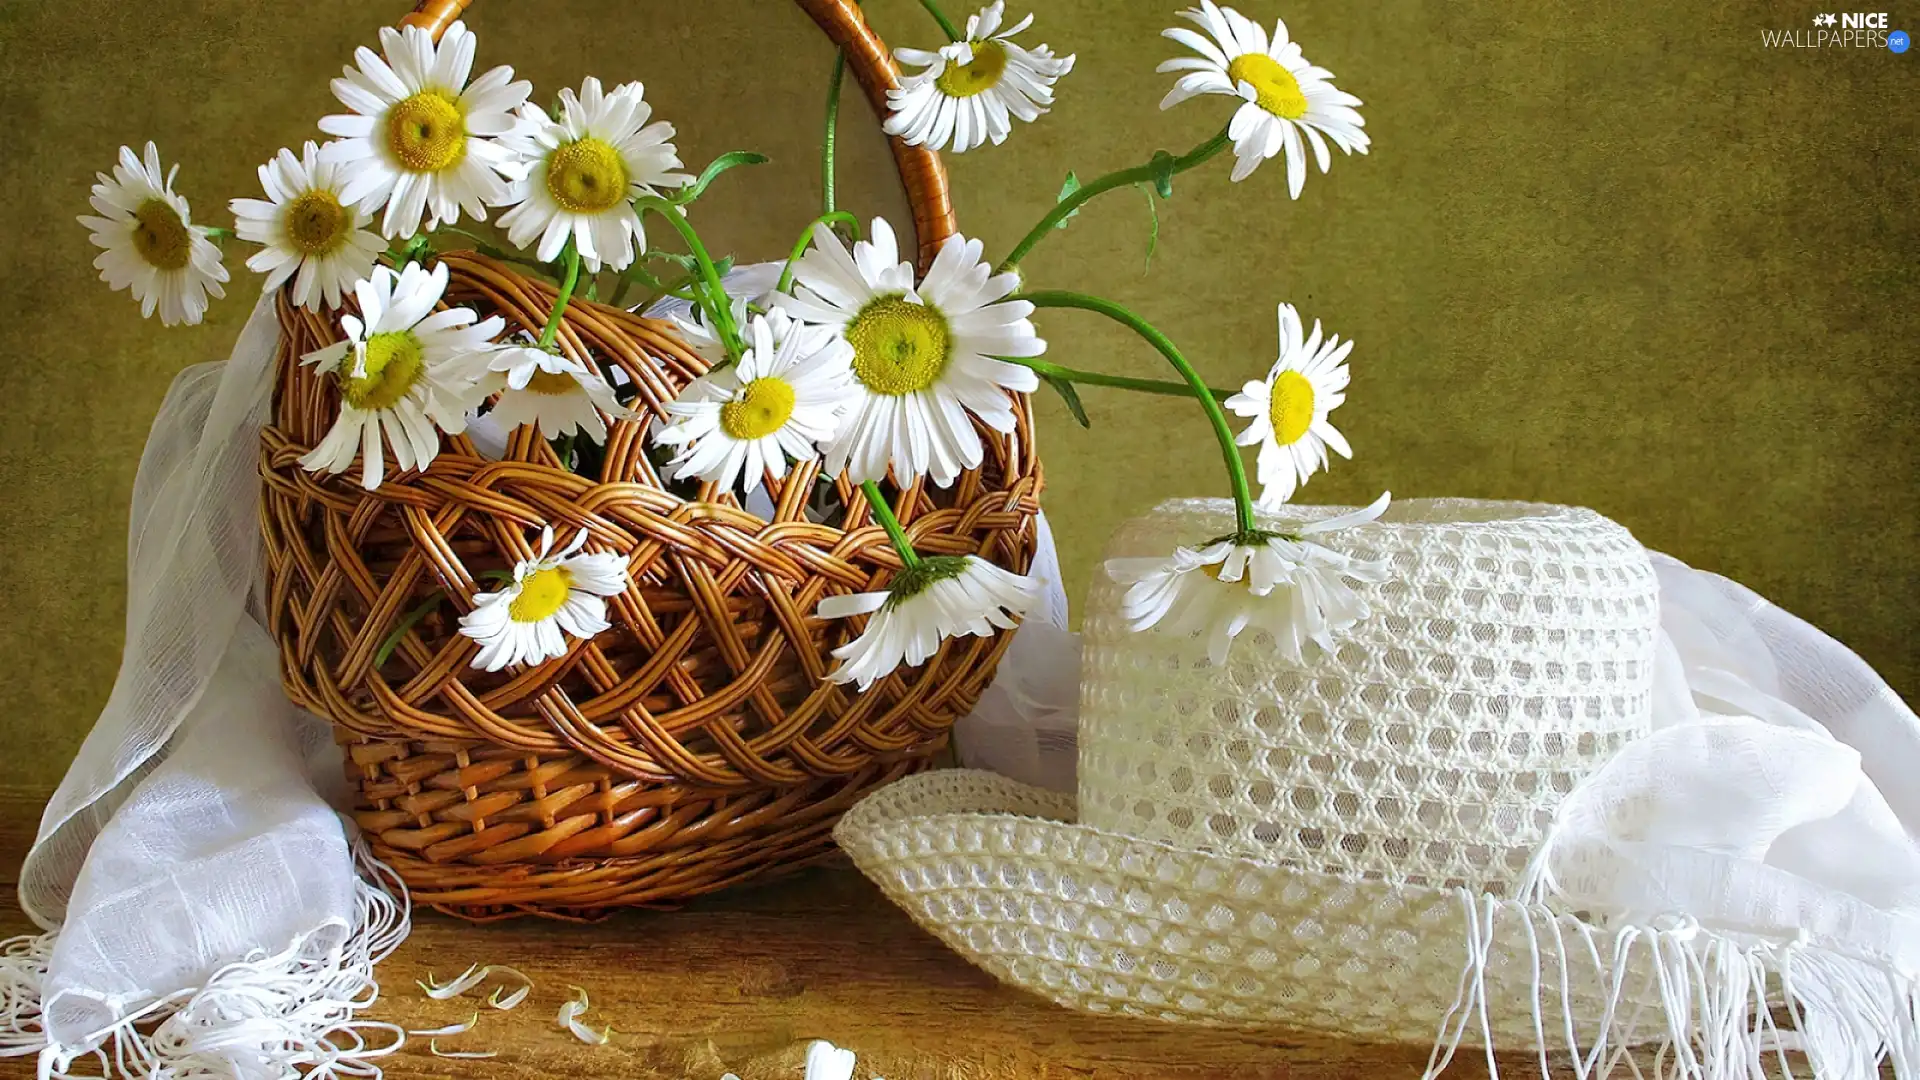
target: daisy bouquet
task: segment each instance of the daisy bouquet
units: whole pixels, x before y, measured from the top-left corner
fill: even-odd
[[[1280,303],[1278,359],[1266,377],[1231,393],[1214,389],[1168,336],[1121,302],[1026,283],[1020,263],[1092,199],[1128,186],[1168,199],[1176,176],[1232,151],[1235,182],[1284,155],[1289,192],[1297,198],[1313,163],[1369,149],[1359,107],[1275,20],[1270,28],[1207,0],[1164,34],[1190,52],[1160,66],[1177,77],[1161,108],[1218,97],[1234,101],[1223,128],[1183,155],[1166,152],[1083,183],[1071,172],[1053,207],[998,261],[975,238],[948,236],[918,269],[883,218],[866,222],[835,204],[832,150],[845,53],[834,64],[825,130],[823,205],[783,261],[754,268],[711,254],[697,226],[696,200],[728,171],[766,159],[737,150],[691,172],[638,81],[608,86],[591,77],[545,104],[504,65],[475,76],[476,36],[457,21],[436,41],[425,29],[387,30],[331,83],[342,110],[318,121],[328,140],[280,151],[258,170],[263,197],[232,200],[233,227],[197,226],[152,143],[98,178],[88,217],[103,279],[168,324],[198,322],[228,281],[223,247],[252,244],[247,267],[336,330],[338,339],[299,358],[338,391],[334,422],[298,462],[313,475],[347,474],[370,493],[400,476],[425,475],[455,435],[481,447],[537,438],[572,472],[594,475],[641,390],[632,371],[562,341],[569,304],[591,299],[628,311],[676,309],[678,335],[708,366],[633,437],[683,498],[731,497],[744,507],[803,465],[824,484],[808,514],[834,521],[833,492],[856,493],[891,544],[899,566],[878,590],[819,595],[811,616],[857,624],[825,679],[866,688],[898,668],[921,665],[947,641],[1012,628],[1036,598],[1032,579],[978,555],[919,551],[889,495],[926,483],[945,489],[983,462],[983,435],[1013,433],[1021,397],[1049,384],[1084,423],[1077,388],[1090,385],[1188,399],[1216,435],[1238,513],[1236,530],[1153,559],[1112,563],[1136,629],[1207,636],[1216,663],[1243,629],[1262,628],[1295,652],[1331,637],[1365,611],[1347,581],[1379,579],[1386,571],[1316,544],[1315,535],[1379,516],[1387,501],[1288,535],[1261,528],[1255,509],[1284,503],[1335,455],[1352,456],[1329,414],[1344,402],[1351,345]],[[922,2],[948,41],[933,49],[899,48],[884,130],[908,145],[960,154],[999,144],[1046,113],[1076,57],[1024,42],[1034,19],[1011,20],[999,0],[956,23],[932,0]],[[560,536],[546,523],[536,549],[462,598],[470,667],[492,672],[540,665],[612,628],[632,583],[627,554],[590,549],[587,529]],[[1168,380],[1125,378],[1051,363],[1038,320],[1069,310],[1109,318],[1133,330],[1174,369]],[[537,333],[450,301],[447,251],[472,248],[552,282],[552,302]],[[405,614],[379,651],[376,666],[444,596]],[[1256,445],[1256,496],[1241,454]]]

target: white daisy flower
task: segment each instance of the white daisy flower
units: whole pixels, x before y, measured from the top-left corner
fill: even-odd
[[[202,228],[191,225],[189,203],[171,189],[178,165],[164,173],[154,143],[146,143],[143,160],[125,145],[111,177],[99,172],[89,202],[100,216],[82,215],[77,220],[91,231],[90,240],[104,250],[92,263],[113,290],[127,289],[142,304],[142,317],[150,317],[158,310],[163,325],[196,324],[203,320],[210,296],[221,299],[229,274],[221,261],[221,251]]]
[[[514,154],[491,137],[505,134],[514,126],[513,110],[527,100],[532,84],[513,80],[512,67],[498,66],[468,84],[475,51],[475,36],[458,20],[448,27],[437,46],[424,28],[381,29],[382,58],[363,46],[355,52],[357,68],[349,66],[331,84],[334,95],[352,111],[322,118],[319,127],[341,138],[322,147],[321,160],[340,166],[341,199],[370,211],[386,206],[380,229],[389,238],[417,234],[430,214],[430,228],[458,222],[463,211],[476,220],[486,220],[488,207],[506,203]]]
[[[1384,563],[1357,560],[1307,539],[1374,520],[1387,510],[1391,494],[1383,494],[1375,503],[1357,511],[1302,526],[1292,535],[1267,534],[1259,543],[1242,544],[1225,538],[1198,549],[1181,547],[1165,558],[1112,559],[1104,567],[1113,581],[1130,586],[1122,600],[1122,613],[1135,633],[1155,628],[1165,633],[1206,636],[1210,663],[1224,664],[1234,638],[1246,630],[1267,631],[1284,657],[1300,663],[1308,640],[1331,652],[1335,636],[1369,614],[1368,606],[1347,580],[1376,583],[1386,580],[1390,568]]]
[[[258,174],[268,200],[236,198],[229,205],[236,218],[236,236],[263,247],[246,262],[250,269],[267,275],[265,289],[275,290],[294,277],[293,302],[311,310],[340,307],[341,295],[369,275],[386,242],[367,229],[372,217],[363,210],[343,203],[341,170],[334,164],[321,161],[317,144],[307,141],[299,158],[284,147],[273,160],[259,167]]]
[[[1041,356],[1046,346],[1028,319],[1034,307],[1025,300],[1004,300],[1019,284],[1013,272],[994,276],[982,257],[982,242],[955,235],[944,243],[924,279],[916,287],[912,264],[900,260],[894,234],[884,220],[874,219],[871,241],[856,242],[851,255],[828,227],[815,225],[813,245],[796,265],[796,290],[774,302],[801,320],[832,328],[852,346],[856,394],[855,408],[826,451],[830,475],[845,470],[853,483],[884,479],[890,466],[902,486],[925,474],[943,487],[982,460],[983,448],[972,418],[999,432],[1012,432],[1016,423],[1012,393],[1036,390],[1039,380],[1031,369],[995,358]]]
[[[864,633],[832,652],[842,662],[828,678],[835,683],[856,683],[863,691],[901,665],[918,666],[934,654],[946,637],[989,636],[997,629],[1013,629],[1040,593],[1031,577],[1015,574],[975,556],[923,557],[917,565],[897,573],[885,591],[825,597],[818,603],[817,616],[829,619],[871,614]]]
[[[545,527],[538,555],[515,566],[513,581],[498,592],[476,594],[473,611],[460,619],[460,633],[482,643],[470,666],[494,673],[514,664],[533,664],[567,655],[566,634],[586,641],[610,627],[604,598],[618,595],[628,589],[628,557],[611,553],[577,554],[588,537],[583,529],[564,550],[553,554],[553,529]]]
[[[340,316],[340,324],[348,339],[304,355],[303,361],[339,378],[342,412],[331,430],[300,462],[308,470],[339,473],[350,467],[357,452],[363,459],[362,486],[373,491],[383,480],[382,430],[399,469],[425,469],[439,453],[440,441],[435,425],[453,435],[464,430],[467,412],[482,397],[480,379],[492,341],[505,327],[498,315],[476,323],[476,312],[463,307],[434,312],[448,284],[448,267],[442,262],[430,272],[414,263],[397,275],[385,265],[354,287],[360,314]]]
[[[500,348],[491,354],[481,392],[500,394],[488,415],[503,431],[527,424],[536,425],[542,438],[553,439],[575,432],[585,433],[594,443],[605,443],[608,430],[602,414],[621,420],[633,415],[618,403],[613,389],[600,374],[582,361],[528,344]]]
[[[1052,85],[1074,67],[1074,55],[1056,59],[1044,43],[1029,51],[1010,40],[1033,23],[1031,14],[1011,27],[1001,28],[1005,0],[997,0],[969,18],[965,40],[952,42],[933,52],[904,48],[894,51],[900,64],[924,69],[903,77],[887,94],[891,112],[883,128],[909,144],[941,149],[965,152],[990,140],[998,146],[1010,135],[1012,117],[1030,123],[1046,112],[1053,101]]]
[[[744,474],[746,492],[758,489],[764,474],[785,477],[788,462],[815,458],[817,444],[831,438],[854,399],[850,366],[853,349],[835,335],[791,321],[782,311],[765,316],[754,316],[747,324],[748,349],[738,362],[695,379],[666,410],[676,420],[655,438],[659,444],[682,448],[671,464],[674,479],[700,478],[730,490]]]
[[[1218,6],[1211,0],[1200,0],[1201,6],[1179,14],[1204,28],[1212,39],[1180,26],[1162,33],[1201,54],[1164,61],[1158,72],[1187,71],[1160,103],[1163,110],[1202,94],[1231,95],[1243,100],[1229,127],[1237,159],[1231,179],[1241,181],[1263,162],[1286,149],[1291,197],[1299,197],[1306,176],[1305,143],[1310,143],[1322,173],[1330,169],[1329,139],[1345,153],[1366,153],[1370,144],[1357,98],[1332,86],[1333,73],[1306,62],[1297,43],[1290,42],[1284,21],[1276,20],[1272,36],[1235,10]]]
[[[536,104],[522,105],[517,126],[500,140],[521,159],[516,168],[521,172],[507,200],[515,204],[499,221],[515,245],[532,248],[537,237],[536,257],[545,262],[559,258],[569,235],[590,271],[598,271],[603,263],[616,270],[625,268],[646,245],[642,222],[629,200],[692,182],[689,175],[674,171],[682,164],[672,141],[674,126],[665,122],[647,123],[652,113],[640,82],[629,82],[604,95],[598,78],[588,77],[577,97],[571,89],[561,91],[562,116],[556,121]]]
[[[1350,460],[1353,451],[1344,436],[1330,423],[1329,413],[1343,403],[1350,376],[1346,361],[1354,342],[1341,342],[1337,335],[1325,337],[1317,319],[1310,335],[1303,335],[1302,320],[1292,305],[1278,305],[1279,359],[1263,381],[1251,381],[1223,404],[1237,415],[1254,418],[1235,440],[1240,446],[1260,445],[1257,472],[1263,487],[1260,504],[1271,508],[1287,502],[1316,470],[1327,467],[1329,448]]]

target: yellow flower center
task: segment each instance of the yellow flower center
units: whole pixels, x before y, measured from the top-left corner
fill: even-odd
[[[1237,85],[1243,81],[1254,87],[1258,106],[1277,116],[1291,120],[1298,119],[1307,112],[1308,103],[1296,77],[1280,63],[1264,53],[1245,53],[1233,60],[1228,66],[1228,77]]]
[[[388,110],[388,146],[393,155],[410,171],[431,173],[445,170],[459,163],[464,157],[466,137],[463,115],[457,99],[440,90],[426,90],[398,102]]]
[[[1000,81],[1007,65],[1007,52],[1003,45],[995,40],[974,44],[972,61],[964,65],[949,64],[935,80],[936,88],[948,97],[963,98],[979,95],[990,89]]]
[[[580,384],[571,374],[564,372],[552,372],[539,368],[529,379],[525,388],[529,392],[550,396],[558,396],[573,393],[580,389]]]
[[[418,339],[408,330],[373,334],[365,344],[362,374],[355,375],[350,372],[344,378],[343,397],[347,404],[362,410],[387,410],[397,405],[424,374],[425,366],[423,349]]]
[[[561,565],[533,572],[521,582],[519,594],[509,603],[509,615],[515,622],[536,623],[551,617],[564,606],[568,598],[572,580],[570,573]]]
[[[191,232],[175,209],[164,199],[152,198],[142,203],[135,212],[133,243],[136,250],[145,261],[163,270],[178,270],[188,265],[191,253]]]
[[[927,389],[939,379],[950,357],[951,334],[945,317],[929,305],[911,303],[899,296],[881,297],[869,302],[847,325],[844,336],[854,349],[853,371],[861,383],[875,393],[897,396]]]
[[[333,192],[315,189],[303,193],[288,204],[284,212],[284,228],[290,245],[304,255],[313,256],[330,254],[343,245],[349,233],[350,217]]]
[[[545,184],[553,200],[569,212],[587,214],[601,213],[619,204],[627,195],[630,177],[626,166],[618,151],[604,140],[588,137],[558,148],[549,158]]]
[[[721,407],[720,425],[726,433],[736,439],[746,440],[762,438],[780,430],[790,417],[795,406],[795,390],[787,380],[774,377],[762,377],[747,383],[737,397]]]
[[[1269,419],[1277,444],[1290,445],[1304,436],[1312,425],[1315,413],[1315,390],[1310,380],[1299,372],[1288,370],[1280,373],[1274,380],[1269,410]]]

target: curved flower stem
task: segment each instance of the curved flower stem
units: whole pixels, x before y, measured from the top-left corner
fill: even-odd
[[[667,200],[656,196],[646,196],[634,201],[637,209],[650,210],[667,219],[687,245],[699,268],[704,285],[705,303],[700,306],[706,308],[731,358],[737,359],[745,352],[745,346],[733,321],[727,294],[716,266],[693,228],[680,208]]]
[[[562,256],[566,262],[566,269],[554,305],[538,339],[537,347],[544,350],[554,345],[562,318],[578,282],[581,259],[573,243],[569,240]]]
[[[803,254],[812,237],[813,228],[817,224],[829,224],[838,223],[847,225],[857,240],[860,234],[858,220],[853,214],[843,211],[829,211],[811,221],[793,247],[785,264],[776,289],[779,293],[788,293],[792,287],[796,264]]]
[[[691,290],[691,279],[683,278],[671,283],[665,282],[649,272],[636,260],[634,264],[619,275],[617,287],[610,302],[613,307],[625,307],[625,301],[632,286],[637,282],[652,290],[657,300],[659,296],[669,296],[698,304],[698,299]]]
[[[1041,375],[1078,384],[1103,386],[1171,396],[1192,397],[1195,391],[1187,382],[1133,378],[1077,369],[1055,364],[1034,358],[998,357],[1006,362],[1027,367]],[[1210,387],[1208,391],[1216,400],[1224,401],[1237,391]]]
[[[950,41],[963,41],[963,36],[953,23],[937,4],[936,0],[920,0],[922,5],[939,25]]]
[[[406,633],[434,611],[447,597],[444,589],[435,589],[418,605],[404,614],[393,630],[382,642],[375,653],[374,666],[376,670],[385,665]],[[513,572],[497,569],[479,572],[478,578],[492,580],[513,581]]]
[[[1046,237],[1065,219],[1094,197],[1116,188],[1151,182],[1164,170],[1168,176],[1196,167],[1219,153],[1231,143],[1227,128],[1184,155],[1153,161],[1139,166],[1110,173],[1086,184],[1057,203],[1015,247],[1009,255],[995,270],[996,274],[1011,271]]]
[[[1182,375],[1191,394],[1200,401],[1214,429],[1232,483],[1239,534],[1249,534],[1259,532],[1253,514],[1252,501],[1244,463],[1225,414],[1214,394],[1170,339],[1142,318],[1123,306],[1104,299],[1074,292],[1055,290],[1018,294],[1037,308],[1070,308],[1094,312],[1127,326],[1156,348]]]
[[[836,163],[837,119],[846,64],[845,50],[840,50],[836,54],[834,65],[830,78],[826,108],[822,150],[823,214],[830,215],[836,211]]]
[[[921,563],[904,530],[875,481],[867,481],[861,485],[861,489],[872,509],[875,516],[885,530],[894,548],[901,558],[905,568],[912,569]]]
[[[453,226],[443,225],[433,231],[433,235],[444,233],[461,236],[474,242],[476,251],[485,256],[499,260],[526,266],[546,274],[552,274],[552,264],[515,254],[500,248],[485,237],[471,231]]]

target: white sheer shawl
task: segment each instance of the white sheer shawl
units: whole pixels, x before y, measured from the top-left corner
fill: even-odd
[[[137,475],[130,515],[126,650],[108,703],[48,806],[21,874],[20,905],[46,933],[7,942],[0,963],[0,1054],[39,1054],[41,1076],[62,1075],[89,1051],[127,1075],[265,1077],[378,1072],[367,1061],[404,1037],[397,1029],[352,1020],[377,991],[371,967],[406,936],[407,909],[383,874],[358,874],[348,827],[322,794],[341,778],[339,757],[324,726],[291,707],[278,685],[279,656],[259,618],[259,432],[267,416],[278,336],[272,293],[257,303],[228,360],[193,366],[176,377],[154,423]],[[384,1029],[370,1044],[361,1035],[368,1027]]]

